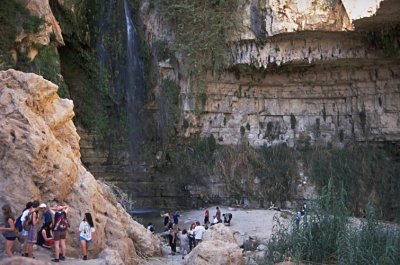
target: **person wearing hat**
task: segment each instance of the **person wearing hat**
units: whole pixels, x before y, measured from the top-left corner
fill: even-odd
[[[41,203],[39,206],[39,210],[41,217],[42,215],[41,226],[45,225],[43,224],[49,224],[50,222],[50,226],[52,225],[53,221],[52,215],[50,209],[48,209],[46,204],[45,203]]]

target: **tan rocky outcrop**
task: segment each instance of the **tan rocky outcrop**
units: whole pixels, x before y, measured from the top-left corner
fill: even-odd
[[[16,42],[19,46],[19,48],[26,51],[32,61],[37,54],[39,52],[34,48],[34,44],[47,45],[53,40],[58,45],[64,45],[64,41],[62,36],[62,32],[58,22],[55,18],[50,7],[48,0],[17,0],[17,2],[28,9],[31,15],[41,18],[43,20],[43,24],[39,28],[38,33],[32,33],[28,34],[23,31],[19,33],[16,37]],[[51,39],[51,36],[54,36],[54,39]]]
[[[238,265],[245,265],[244,261],[242,251],[236,243],[235,238],[234,240],[233,232],[222,224],[218,224],[210,227],[204,234],[203,241],[192,250],[189,255],[185,257],[184,265],[206,265],[210,264],[229,265],[233,264]]]
[[[13,70],[0,72],[0,183],[0,204],[10,204],[17,215],[27,202],[36,199],[49,204],[64,202],[69,205],[71,209],[69,214],[71,226],[67,242],[69,246],[69,255],[78,256],[79,248],[77,237],[77,229],[84,213],[88,211],[93,214],[96,228],[96,237],[93,244],[93,251],[95,255],[107,249],[126,264],[140,264],[141,257],[152,256],[160,254],[160,245],[158,239],[151,234],[141,225],[135,222],[116,200],[107,186],[97,182],[91,174],[83,166],[80,160],[79,143],[79,137],[71,119],[74,115],[72,101],[60,98],[57,94],[57,86],[37,75],[24,73]]]

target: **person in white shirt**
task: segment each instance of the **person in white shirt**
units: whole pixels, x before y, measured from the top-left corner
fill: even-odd
[[[23,256],[28,257],[28,231],[27,231],[23,229],[22,231],[22,235],[24,239],[23,248]],[[23,224],[25,220],[28,216],[30,212],[30,208],[32,207],[32,202],[28,202],[26,205],[26,207],[23,212],[21,216],[21,223]]]
[[[83,256],[83,260],[87,260],[88,245],[90,244],[93,237],[93,233],[95,232],[95,229],[92,217],[90,213],[85,213],[83,221],[81,222],[79,227],[80,235],[80,240]]]
[[[203,237],[203,232],[204,234],[205,230],[204,226],[201,225],[199,221],[196,221],[196,226],[194,230],[196,245],[196,246],[201,242]]]

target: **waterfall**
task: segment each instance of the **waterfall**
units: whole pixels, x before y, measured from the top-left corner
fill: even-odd
[[[99,81],[99,87],[105,87],[113,103],[112,110],[115,120],[120,121],[120,126],[114,129],[119,133],[125,135],[122,130],[127,132],[128,148],[131,165],[134,165],[140,158],[138,154],[140,145],[143,141],[143,124],[141,124],[141,111],[146,95],[144,72],[144,64],[141,52],[139,36],[131,15],[129,3],[127,0],[115,2],[114,0],[100,0],[97,24],[99,36],[96,48],[100,67],[100,71],[101,77]],[[121,125],[126,122],[126,126]]]
[[[124,9],[126,25],[127,43],[127,58],[125,82],[125,87],[127,110],[128,133],[130,153],[132,162],[138,160],[138,150],[139,146],[143,140],[143,124],[141,124],[140,113],[145,97],[144,66],[140,51],[139,41],[137,31],[130,15],[130,9],[127,0],[124,0]]]

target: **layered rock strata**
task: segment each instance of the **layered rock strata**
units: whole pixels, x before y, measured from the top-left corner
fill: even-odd
[[[349,61],[347,66],[332,67],[327,69],[322,65],[306,67],[301,70],[294,68],[282,68],[280,72],[266,74],[254,72],[241,74],[227,74],[221,79],[215,82],[209,81],[207,88],[207,100],[204,112],[200,118],[201,132],[203,136],[213,135],[220,144],[237,144],[243,142],[248,142],[254,146],[269,145],[279,143],[286,143],[293,146],[300,141],[304,142],[340,145],[350,140],[365,141],[400,141],[400,111],[399,107],[400,97],[400,68],[397,63],[385,61],[376,61],[357,66]]]
[[[0,204],[11,204],[13,211],[17,214],[21,211],[26,203],[34,199],[50,204],[65,203],[69,205],[71,209],[69,215],[71,226],[67,240],[69,247],[69,255],[77,256],[79,252],[79,245],[77,239],[76,231],[85,212],[91,212],[94,217],[96,230],[96,238],[93,244],[93,251],[95,255],[105,251],[111,253],[126,264],[140,264],[143,257],[156,255],[160,253],[160,245],[158,239],[152,235],[141,225],[135,222],[116,200],[108,187],[96,181],[92,175],[83,166],[80,160],[79,139],[76,129],[71,119],[74,115],[72,101],[60,98],[57,94],[57,86],[37,75],[8,70],[0,72],[0,180],[2,184],[0,188]]]

